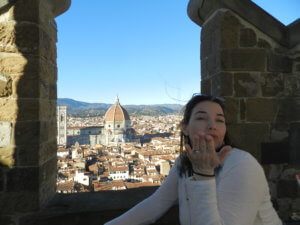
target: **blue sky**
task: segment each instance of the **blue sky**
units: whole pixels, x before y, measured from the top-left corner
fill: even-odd
[[[200,91],[200,28],[189,19],[186,12],[188,0],[88,0],[88,5],[86,0],[72,0],[72,4],[69,10],[56,19],[58,27],[57,59],[58,69],[58,98],[71,98],[76,100],[97,103],[113,103],[116,95],[120,96],[120,104],[161,104],[168,103],[183,104],[190,98],[192,94]],[[257,0],[253,1],[286,25],[299,18],[300,0]]]

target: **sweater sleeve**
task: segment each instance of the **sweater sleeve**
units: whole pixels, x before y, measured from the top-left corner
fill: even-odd
[[[196,181],[189,179],[187,181],[187,193],[189,201],[189,207],[191,222],[192,225],[199,225],[203,224],[210,225],[253,225],[258,212],[259,207],[263,200],[265,194],[268,190],[265,176],[263,170],[256,160],[248,154],[242,159],[241,159],[231,167],[225,169],[224,174],[220,178],[217,186],[215,179]],[[279,220],[276,224],[282,224]]]
[[[170,207],[176,203],[178,197],[177,186],[177,180],[176,163],[170,171],[168,176],[161,186],[149,197],[138,204],[125,213],[118,217],[104,224],[105,225],[142,225],[149,224],[153,223],[165,213]]]

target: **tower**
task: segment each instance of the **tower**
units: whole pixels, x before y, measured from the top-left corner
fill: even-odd
[[[67,114],[67,106],[57,106],[57,144],[59,145],[66,146],[67,142],[67,124],[66,120]]]

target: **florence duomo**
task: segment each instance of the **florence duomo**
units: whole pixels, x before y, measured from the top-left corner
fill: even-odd
[[[58,135],[57,140],[59,145],[64,146],[69,146],[73,145],[77,142],[81,145],[89,145],[93,146],[99,144],[107,146],[113,145],[114,146],[120,143],[131,142],[139,142],[139,139],[136,137],[135,132],[131,125],[130,117],[128,113],[125,108],[121,106],[118,96],[117,96],[114,103],[106,112],[104,116],[103,124],[99,124],[98,126],[88,126],[67,127],[67,122],[66,118],[67,112],[67,106],[57,106],[57,119]]]

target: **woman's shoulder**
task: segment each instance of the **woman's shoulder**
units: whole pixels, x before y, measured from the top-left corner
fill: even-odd
[[[228,154],[222,166],[225,168],[229,168],[234,167],[240,165],[245,165],[245,164],[252,167],[256,167],[261,168],[261,167],[257,160],[249,153],[243,150],[237,148],[233,148]]]

